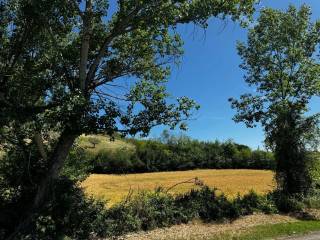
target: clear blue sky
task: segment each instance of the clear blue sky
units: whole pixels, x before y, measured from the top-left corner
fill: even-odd
[[[193,138],[201,140],[223,140],[232,139],[237,142],[248,145],[254,148],[263,147],[264,134],[261,128],[249,129],[242,124],[236,124],[231,120],[235,112],[230,107],[228,100],[229,97],[237,97],[244,93],[249,91],[243,79],[244,72],[239,68],[240,60],[237,54],[236,47],[236,41],[246,41],[246,30],[241,28],[238,24],[231,22],[223,22],[216,19],[212,19],[205,33],[200,29],[195,29],[192,25],[180,27],[185,43],[185,53],[179,68],[174,69],[172,76],[168,84],[169,92],[176,96],[187,96],[195,100],[202,107],[196,115],[196,119],[189,122],[189,130],[185,133]],[[320,19],[320,0],[307,0],[303,1],[291,0],[262,0],[258,8],[269,7],[285,10],[290,3],[300,7],[304,2],[312,7],[313,15],[313,20]],[[310,106],[312,112],[320,112],[320,100],[313,101]],[[150,137],[154,137],[159,136],[164,127],[157,127],[152,132]]]

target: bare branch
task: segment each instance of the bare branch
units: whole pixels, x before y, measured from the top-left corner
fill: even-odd
[[[121,98],[123,97],[116,96],[103,92],[96,90],[93,91],[98,95],[103,96],[104,96],[112,98],[119,100],[125,101],[129,101],[125,98]]]

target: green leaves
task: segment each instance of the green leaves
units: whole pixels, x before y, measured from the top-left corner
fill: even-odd
[[[254,121],[258,122],[262,119],[269,120],[274,117],[274,110],[280,108],[294,108],[301,113],[307,111],[307,105],[311,97],[319,94],[320,70],[319,60],[317,54],[319,50],[320,35],[319,22],[311,23],[310,18],[311,12],[310,8],[304,5],[299,11],[291,5],[286,12],[267,8],[262,11],[257,23],[253,28],[249,30],[248,39],[247,43],[238,43],[238,51],[243,61],[241,67],[247,72],[245,79],[249,86],[255,89],[256,93],[250,100],[245,94],[240,101],[232,100],[232,106],[240,111],[235,118],[238,121],[243,121],[251,123]]]
[[[298,10],[291,5],[286,12],[267,8],[262,11],[257,23],[254,27],[249,30],[247,43],[238,43],[238,51],[243,61],[240,67],[246,71],[245,80],[250,87],[254,88],[254,94],[245,94],[241,96],[240,100],[230,99],[232,107],[236,109],[237,113],[233,119],[237,122],[243,122],[249,127],[254,127],[259,122],[264,128],[266,136],[266,145],[274,151],[277,164],[276,173],[276,178],[279,190],[286,195],[307,194],[312,186],[312,179],[309,168],[310,159],[306,153],[310,149],[317,149],[315,142],[319,136],[319,116],[315,115],[306,117],[309,102],[312,97],[319,95],[320,70],[319,55],[318,57],[320,39],[319,22],[312,23],[310,19],[311,9],[304,5]]]
[[[233,20],[243,20],[246,15],[249,19],[254,10],[254,0],[247,1],[235,0],[230,1],[212,0],[201,1],[197,0],[120,0],[112,3],[118,6],[110,6],[108,1],[93,0],[91,5],[86,6],[86,1],[69,0],[39,1],[33,0],[27,1],[16,0],[3,2],[0,8],[0,83],[2,87],[0,91],[0,104],[4,106],[0,115],[0,122],[5,126],[9,126],[13,121],[21,125],[35,126],[45,132],[51,130],[60,132],[67,127],[79,132],[95,132],[100,130],[113,131],[121,131],[134,134],[140,132],[147,134],[151,127],[160,124],[168,124],[172,127],[177,126],[179,122],[190,118],[193,110],[197,108],[194,102],[184,97],[174,101],[169,99],[165,84],[169,77],[173,64],[179,64],[183,49],[183,42],[177,30],[177,24],[195,23],[205,28],[207,20],[211,17],[223,18],[230,15]],[[88,48],[87,61],[80,65],[83,54],[79,54],[85,40]],[[80,77],[80,67],[85,75],[86,88],[83,89],[83,76]],[[181,128],[187,128],[182,124]]]
[[[230,15],[234,20],[251,15],[254,9],[254,1],[184,0],[147,1],[119,0],[112,10],[106,1],[92,1],[92,8],[85,8],[85,2],[73,0],[38,1],[32,0],[28,1],[14,0],[1,5],[0,49],[4,50],[0,54],[0,76],[1,86],[0,103],[5,106],[0,120],[6,126],[11,121],[17,120],[22,124],[32,121],[37,121],[46,125],[46,130],[51,126],[58,132],[67,126],[80,132],[88,132],[100,130],[117,131],[121,129],[125,132],[135,133],[142,131],[145,135],[155,124],[168,124],[173,127],[180,121],[189,118],[196,104],[185,97],[177,100],[178,106],[167,100],[169,95],[166,91],[165,84],[169,76],[172,64],[178,64],[183,51],[183,42],[176,28],[177,24],[194,23],[206,28],[206,21],[211,17],[223,17]],[[85,34],[89,33],[89,46],[86,73],[87,88],[80,92],[79,63],[81,58],[80,49],[83,43]],[[36,107],[38,111],[27,111]],[[20,110],[17,114],[16,105]],[[91,21],[86,26],[85,21]]]

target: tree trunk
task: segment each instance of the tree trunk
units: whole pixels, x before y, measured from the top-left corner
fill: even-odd
[[[33,209],[37,209],[41,206],[47,195],[48,191],[48,187],[52,182],[54,180],[59,176],[60,171],[63,166],[64,162],[67,157],[70,150],[75,140],[78,136],[78,135],[67,133],[62,133],[58,143],[50,160],[50,168],[46,176],[41,183],[38,189],[33,205]]]
[[[30,210],[23,218],[20,222],[20,224],[16,227],[14,232],[6,239],[10,240],[15,239],[20,232],[25,229],[29,226],[35,213],[39,212],[39,211],[43,206],[47,199],[49,195],[51,184],[59,177],[59,173],[70,150],[75,140],[78,136],[78,134],[74,134],[67,131],[64,131],[61,135],[57,144],[50,159],[49,165],[49,169],[46,175],[45,175],[40,183]]]

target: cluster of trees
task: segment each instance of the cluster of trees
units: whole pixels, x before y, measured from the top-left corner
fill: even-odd
[[[69,217],[70,209],[64,209],[58,219],[51,218],[56,214],[52,206],[56,206],[57,196],[71,196],[72,192],[55,195],[54,190],[61,186],[61,171],[76,139],[82,134],[92,134],[103,131],[111,135],[117,131],[125,135],[141,134],[146,136],[155,125],[185,128],[184,120],[190,119],[193,110],[199,108],[195,102],[185,97],[178,98],[176,102],[169,101],[166,86],[172,64],[178,62],[183,52],[183,43],[177,25],[191,23],[206,28],[210,17],[227,18],[234,20],[252,19],[256,4],[256,0],[138,0],[120,0],[112,2],[96,0],[56,0],[48,1],[28,0],[2,0],[0,6],[0,143],[6,154],[0,165],[0,239],[35,239],[32,234],[33,230],[45,222],[51,221],[53,226],[59,228],[59,222]],[[320,67],[319,62],[320,22],[310,22],[311,10],[305,6],[298,10],[292,6],[285,12],[267,8],[262,10],[256,24],[249,30],[248,41],[237,46],[243,62],[242,67],[246,72],[245,81],[255,90],[253,94],[245,94],[238,99],[231,99],[232,105],[237,111],[235,120],[245,122],[248,127],[253,127],[259,122],[265,129],[266,141],[275,154],[278,190],[283,194],[292,196],[310,194],[312,185],[308,153],[319,133],[319,115],[306,116],[310,99],[320,95]],[[131,80],[130,89],[123,81],[124,76]],[[40,227],[47,230],[52,228]]]
[[[127,149],[120,149],[113,151],[102,150],[96,155],[92,156],[92,161],[90,161],[93,166],[92,172],[97,173],[127,173],[150,172],[182,170],[201,169],[274,169],[275,165],[273,154],[271,152],[259,150],[252,150],[247,146],[235,143],[231,140],[224,142],[215,141],[213,142],[205,142],[192,139],[186,136],[171,136],[165,138],[150,140],[144,140],[130,139],[129,141],[135,145],[135,150]]]

